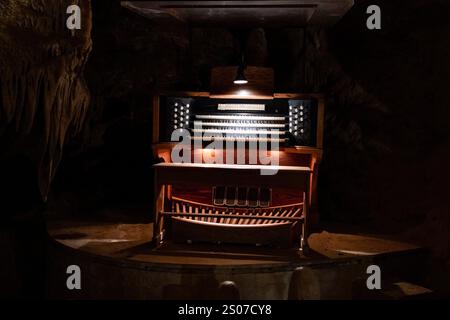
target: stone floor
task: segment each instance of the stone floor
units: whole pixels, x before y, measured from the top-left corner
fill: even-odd
[[[379,264],[383,271],[383,283],[391,287],[391,283],[403,281],[417,280],[426,260],[426,249],[384,236],[358,233],[344,226],[333,226],[312,234],[309,239],[311,254],[305,257],[297,249],[281,249],[252,246],[201,244],[177,244],[168,242],[157,248],[151,245],[152,224],[73,221],[72,220],[47,222],[49,237],[49,254],[48,273],[53,276],[49,278],[48,297],[76,299],[198,299],[223,298],[258,299],[356,299],[374,296],[366,290],[367,266],[371,264]],[[84,276],[83,290],[76,292],[66,290],[65,283],[67,265],[79,264]],[[225,281],[233,281],[236,285],[237,296],[221,296],[220,285]]]
[[[124,259],[147,263],[185,264],[196,265],[235,265],[297,262],[336,259],[370,256],[390,253],[411,251],[421,249],[415,245],[393,240],[382,236],[344,233],[324,230],[311,235],[309,241],[313,253],[307,258],[294,249],[280,249],[252,246],[201,244],[181,244],[167,243],[156,249],[150,243],[152,236],[152,224],[124,224],[102,223],[93,224],[89,223],[63,221],[65,222],[48,223],[48,229],[50,236],[60,243],[71,248],[107,257]]]

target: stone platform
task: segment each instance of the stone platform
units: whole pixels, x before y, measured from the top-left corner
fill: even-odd
[[[303,256],[297,250],[235,245],[191,244],[166,243],[157,249],[151,243],[152,224],[128,224],[70,221],[48,222],[49,243],[48,250],[48,279],[47,294],[49,298],[88,299],[204,299],[227,298],[254,299],[354,299],[373,296],[366,287],[367,265],[376,264],[381,267],[383,285],[396,280],[416,281],[420,278],[426,262],[426,250],[420,247],[379,236],[355,233],[341,228],[332,228],[312,234],[309,240],[312,251],[308,257]],[[66,286],[66,270],[68,265],[78,265],[81,269],[81,290],[68,290]],[[234,286],[226,286],[228,280],[234,282]]]

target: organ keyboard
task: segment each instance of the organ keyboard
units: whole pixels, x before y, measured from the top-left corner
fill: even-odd
[[[161,96],[161,102],[165,107],[160,110],[160,122],[166,124],[161,132],[161,141],[170,141],[172,130],[185,129],[200,135],[207,134],[225,134],[224,140],[238,139],[243,140],[251,140],[255,138],[251,135],[280,135],[276,138],[265,138],[269,141],[276,140],[287,146],[301,145],[306,146],[315,146],[317,141],[317,125],[318,99],[281,98],[260,100],[215,99],[200,97],[196,98],[176,96]]]

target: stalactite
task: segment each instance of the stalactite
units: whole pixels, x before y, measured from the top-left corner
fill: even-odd
[[[38,171],[39,187],[44,200],[48,194],[49,186],[62,155],[63,146],[68,136],[77,132],[82,126],[89,104],[89,93],[83,77],[83,71],[91,49],[91,7],[90,0],[71,1],[67,0],[8,0],[0,2],[0,132],[13,129],[17,137],[24,136],[35,144],[33,150],[21,150],[19,145],[11,152],[26,153],[35,161]],[[73,34],[66,28],[65,21],[67,17],[66,8],[72,4],[78,4],[81,9],[82,28]]]

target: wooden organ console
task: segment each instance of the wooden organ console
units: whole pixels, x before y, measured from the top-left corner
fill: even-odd
[[[308,248],[307,240],[311,226],[318,223],[317,200],[317,176],[322,154],[324,111],[324,100],[322,94],[279,93],[269,94],[251,94],[243,98],[238,94],[216,94],[212,92],[173,92],[155,95],[153,102],[153,153],[161,161],[154,166],[155,172],[154,182],[155,194],[154,203],[155,213],[153,239],[157,245],[167,239],[176,242],[201,242],[267,245],[278,247],[298,247],[306,252]],[[279,148],[268,153],[277,153],[278,161],[276,165],[257,163],[248,164],[249,146],[253,138],[246,133],[264,132],[272,129],[279,134],[274,138],[265,138],[267,144],[272,144],[271,139],[277,139]],[[172,152],[179,141],[170,141],[173,130],[185,130],[191,134],[191,159],[203,159],[199,161],[178,163],[172,159]],[[210,143],[203,134],[220,133],[219,138],[225,143],[235,143],[234,164],[226,161],[228,149],[219,152],[215,151],[216,163],[207,163],[201,155],[211,151],[204,146]],[[277,171],[275,175],[262,175],[260,170],[268,167]],[[243,152],[247,160],[245,164],[237,163],[237,152]],[[237,141],[241,142],[239,150]]]

